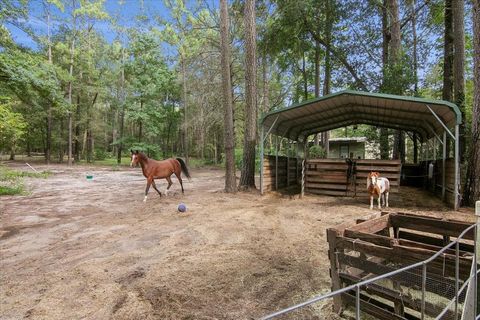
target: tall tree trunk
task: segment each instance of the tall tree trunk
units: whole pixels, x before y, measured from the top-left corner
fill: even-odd
[[[139,143],[142,142],[143,132],[143,123],[141,118],[138,122],[139,127],[138,136],[138,141]],[[140,114],[142,114],[143,110],[143,99],[140,99]]]
[[[326,10],[326,41],[327,47],[331,47],[332,43],[333,22],[335,14],[334,12],[336,4],[336,0],[325,0]],[[332,69],[331,62],[331,57],[332,53],[328,50],[325,50],[325,60],[324,73],[323,94],[324,96],[330,94],[331,78],[331,73]],[[323,146],[326,152],[326,157],[328,157],[329,151],[329,142],[330,132],[326,130],[322,135]]]
[[[303,52],[302,55],[302,68],[303,86],[303,92],[304,100],[307,100],[308,98],[308,79],[307,75],[306,66],[305,52]]]
[[[117,164],[121,164],[122,153],[123,149],[124,126],[125,110],[125,55],[125,49],[123,45],[122,50],[122,61],[121,59],[122,66],[120,75],[121,99],[120,98],[121,107],[119,123],[119,138],[120,142],[118,143],[117,156]]]
[[[412,31],[413,53],[413,57],[414,79],[414,95],[418,97],[418,63],[417,42],[416,9],[415,10],[416,4],[416,0],[412,0],[411,4],[411,8],[412,14],[411,13],[412,20],[411,18],[412,24]],[[413,132],[413,160],[415,164],[418,162],[418,141],[417,134]]]
[[[473,0],[473,72],[474,86],[473,93],[474,97],[472,115],[472,138],[468,162],[465,187],[463,198],[465,205],[474,205],[474,201],[480,199],[480,0]]]
[[[75,124],[75,136],[74,141],[75,139],[74,146],[74,155],[75,161],[80,161],[80,136],[81,132],[80,123],[81,110],[80,105],[80,94],[77,94],[76,110],[75,119],[76,123]]]
[[[262,57],[262,67],[263,87],[263,105],[262,109],[263,114],[268,112],[270,108],[269,95],[269,80],[268,61],[268,57],[266,52],[265,51]]]
[[[256,27],[255,0],[246,0],[244,12],[245,40],[245,117],[244,143],[242,168],[241,172],[240,185],[243,188],[255,188],[255,153],[257,134],[257,106],[256,99],[257,95],[256,80],[257,61],[256,60]]]
[[[382,39],[383,37],[382,46],[382,56],[383,78],[383,87],[385,84],[387,74],[387,70],[389,63],[389,52],[390,32],[388,15],[387,8],[387,0],[383,0],[383,5],[381,6],[382,20]],[[380,155],[381,159],[389,159],[389,148],[388,128],[380,128],[379,137],[380,151]]]
[[[452,0],[445,0],[444,31],[444,59],[443,78],[443,82],[442,99],[448,101],[453,101],[453,67],[454,47],[453,43],[454,39],[453,34],[453,27]]]
[[[45,159],[47,164],[49,164],[51,160],[52,136],[52,102],[49,102],[47,107],[46,124],[46,140]],[[50,4],[46,2],[45,6],[47,21],[47,41],[48,48],[47,50],[48,62],[51,66],[53,64],[52,53],[51,41],[50,22]]]
[[[69,71],[70,79],[68,87],[68,99],[69,103],[68,120],[68,166],[71,166],[73,162],[72,155],[72,133],[73,127],[72,112],[71,107],[72,109],[72,91],[73,83],[72,85],[73,73],[74,61],[75,39],[75,33],[72,37],[72,40],[70,50],[70,62]],[[75,22],[75,17],[74,20]],[[78,109],[78,104],[77,107]]]
[[[68,83],[68,102],[70,105],[70,109],[72,106],[72,89],[73,67],[73,62],[75,51],[76,24],[76,16],[72,13],[72,22],[73,28],[72,41],[70,47],[70,80]],[[72,133],[73,127],[72,110],[69,110],[68,113],[68,165],[71,166],[73,161],[72,156],[72,138],[73,134]],[[75,0],[72,0],[72,9],[75,8]],[[78,140],[78,135],[77,138]],[[78,148],[77,151],[78,153]]]
[[[388,0],[388,14],[391,19],[390,24],[390,48],[389,57],[390,59],[389,64],[392,69],[400,63],[401,47],[401,33],[399,11],[399,7],[398,0]],[[393,153],[393,159],[400,159],[402,163],[405,162],[405,136],[403,131],[399,130],[395,130],[394,138]],[[396,94],[403,94],[403,92],[393,92]]]
[[[189,158],[189,152],[188,148],[189,144],[188,137],[188,121],[187,104],[188,106],[187,99],[187,92],[186,71],[186,65],[185,58],[182,54],[181,58],[182,76],[183,99],[184,115],[184,126],[183,130],[184,140],[184,151],[185,159],[188,166]]]
[[[232,98],[231,91],[232,93],[230,62],[230,51],[229,28],[229,21],[227,0],[220,0],[220,25],[221,47],[222,82],[222,88],[224,111],[225,159],[225,167],[226,171],[225,178],[225,191],[229,193],[236,192],[237,188],[236,183],[235,169],[234,148],[235,144],[234,137],[233,112]]]
[[[45,155],[45,160],[47,164],[49,164],[51,160],[51,149],[52,125],[52,121],[51,106],[49,106],[47,111],[46,124],[46,136]]]
[[[453,76],[454,84],[453,82],[454,90],[453,89],[455,103],[460,109],[462,116],[462,122],[460,126],[460,137],[459,142],[460,152],[460,156],[462,163],[465,159],[466,143],[465,101],[465,45],[464,10],[464,0],[453,0],[453,4],[452,8],[453,14],[453,31],[455,35],[454,40],[454,72]]]
[[[112,145],[111,154],[113,158],[116,154],[116,146],[115,142],[117,141],[117,124],[116,122],[119,117],[118,107],[114,110],[112,110],[112,115],[111,140]]]
[[[416,14],[416,10],[415,8],[416,4],[416,0],[412,0],[411,4],[411,8],[412,14],[411,13],[412,31],[413,53],[413,58],[414,80],[414,92],[415,96],[418,96],[418,63],[417,42],[417,37]]]
[[[317,40],[316,42],[315,40],[315,59],[314,63],[315,73],[314,85],[315,83],[314,89],[314,93],[316,98],[319,97],[320,93],[320,45]],[[317,133],[314,140],[314,144],[318,146],[320,141],[320,136],[323,136],[323,133]],[[323,143],[323,138],[322,141]]]
[[[314,84],[315,82],[314,91],[315,97],[319,97],[320,95],[320,45],[317,40],[315,43],[315,62],[314,60],[315,75]]]
[[[58,151],[59,159],[59,163],[63,163],[65,150],[64,149],[64,119],[62,119],[64,118],[60,119],[60,137],[58,145]]]
[[[15,141],[11,144],[10,151],[10,155],[9,160],[13,161],[15,160],[16,148],[16,143]]]

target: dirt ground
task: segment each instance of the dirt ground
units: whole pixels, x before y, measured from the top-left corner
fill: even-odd
[[[346,198],[307,196],[302,199],[280,194],[239,193],[232,195],[223,193],[223,171],[216,169],[192,170],[192,180],[185,182],[185,195],[181,194],[178,182],[174,179],[173,192],[161,198],[151,189],[147,203],[142,203],[145,181],[139,168],[114,171],[110,168],[57,166],[39,167],[53,171],[53,175],[47,179],[26,179],[29,195],[0,197],[0,319],[252,319],[305,300],[317,294],[328,292],[330,287],[325,229],[371,213],[365,200]],[[414,189],[403,188],[403,195],[391,195],[391,211],[421,213],[464,220],[473,220],[471,211],[452,212],[437,200]],[[291,314],[292,319],[331,318],[330,305],[322,304]],[[181,201],[188,206],[187,213],[180,213],[175,209]],[[93,174],[93,181],[86,181],[86,173]],[[21,163],[7,164],[25,169]],[[160,184],[163,192],[167,183],[163,180]]]

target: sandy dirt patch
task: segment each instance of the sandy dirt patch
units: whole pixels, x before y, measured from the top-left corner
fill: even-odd
[[[48,166],[54,174],[47,179],[27,179],[29,195],[0,197],[0,319],[252,319],[328,291],[330,284],[325,229],[370,213],[366,201],[347,198],[308,196],[302,199],[279,194],[238,193],[233,195],[223,193],[223,171],[215,169],[192,170],[192,182],[185,181],[185,195],[181,194],[179,183],[174,178],[173,193],[161,198],[151,189],[147,203],[142,203],[145,184],[140,169],[124,169],[113,172],[111,168]],[[421,213],[466,220],[473,219],[470,211],[453,213],[437,200],[413,189],[403,188],[403,195],[392,195],[390,211]],[[291,318],[331,318],[329,304],[322,304],[294,313]],[[176,209],[181,201],[189,207],[187,213],[178,213]],[[93,182],[85,179],[86,172],[94,175]],[[163,191],[167,183],[163,180],[159,185]]]

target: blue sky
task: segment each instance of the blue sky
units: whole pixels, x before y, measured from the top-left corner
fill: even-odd
[[[168,20],[168,10],[165,6],[163,0],[105,0],[105,9],[111,17],[118,17],[120,25],[127,26],[132,26],[135,22],[135,17],[141,14],[149,16],[155,15]],[[36,35],[46,35],[47,31],[47,27],[42,0],[32,0],[29,5],[29,16],[28,21],[23,21],[34,30]],[[34,49],[38,47],[37,43],[27,34],[18,28],[8,23],[7,27],[10,31],[14,40],[18,43]],[[105,36],[108,41],[112,41],[115,35],[112,29],[109,21],[96,21],[94,28]],[[63,13],[53,5],[51,7],[52,15],[58,18],[53,23],[53,32],[62,24],[62,20],[68,19],[70,13],[67,8]]]

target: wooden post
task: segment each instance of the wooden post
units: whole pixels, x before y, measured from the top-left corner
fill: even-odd
[[[331,290],[332,292],[341,289],[341,280],[340,280],[336,253],[337,253],[338,249],[336,247],[336,242],[338,234],[337,230],[330,228],[327,231],[327,240],[329,245],[329,249],[328,254],[330,262],[330,275],[332,283]],[[339,313],[342,309],[342,301],[340,295],[335,295],[333,298],[333,304],[334,302],[333,308],[334,312]]]

